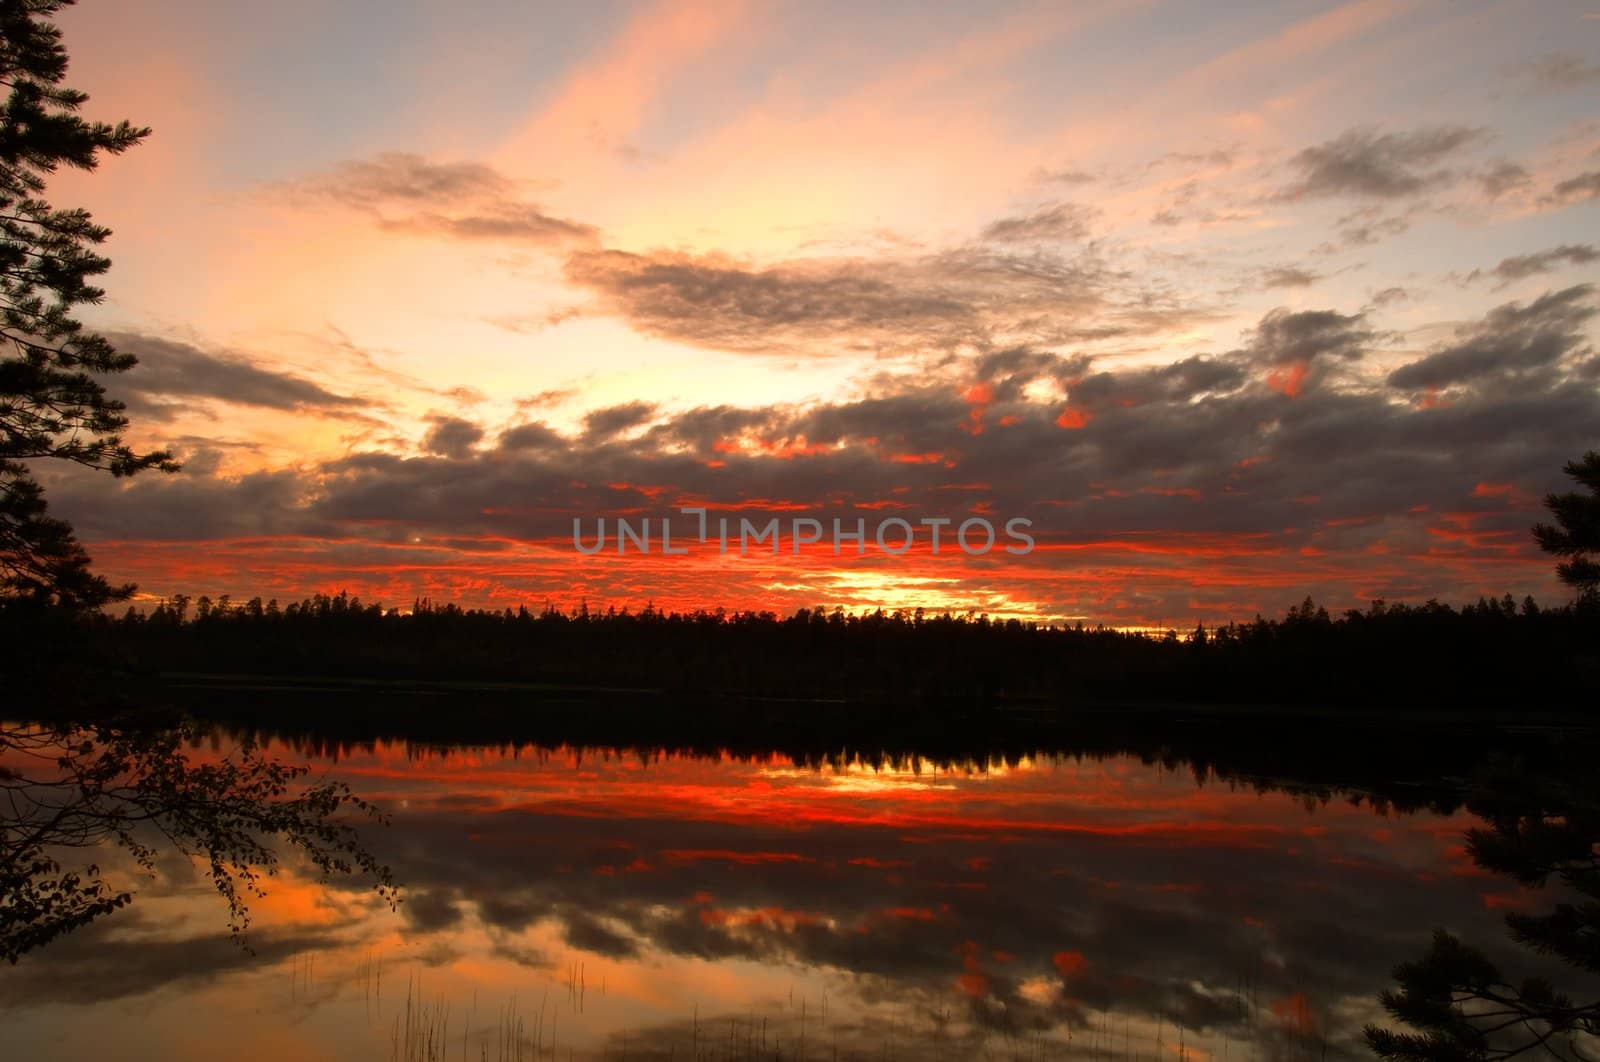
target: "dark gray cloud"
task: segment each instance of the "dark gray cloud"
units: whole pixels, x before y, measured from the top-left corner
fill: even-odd
[[[1589,244],[1564,244],[1547,250],[1526,255],[1514,256],[1503,259],[1487,274],[1499,280],[1503,286],[1528,277],[1553,271],[1564,265],[1585,265],[1600,260],[1600,250]],[[1482,271],[1475,270],[1466,278],[1470,281],[1485,275]]]
[[[1080,379],[1089,374],[1094,360],[1085,354],[1067,357],[1025,346],[1018,346],[982,355],[974,361],[974,374],[979,382],[988,385],[992,392],[992,400],[1003,404],[1022,400],[1028,385],[1040,380],[1050,380],[1062,388],[1068,380]]]
[[[881,333],[907,323],[920,328],[958,328],[970,320],[970,308],[964,301],[931,285],[899,286],[884,278],[872,263],[859,262],[751,268],[723,259],[671,254],[642,256],[616,250],[574,255],[567,263],[568,278],[600,294],[637,328],[666,337],[740,349],[762,349],[769,345],[767,338],[794,332],[819,338],[857,331]]]
[[[560,906],[554,914],[562,922],[564,938],[573,947],[615,959],[627,959],[636,956],[648,942],[619,930],[622,920],[610,920],[592,915],[580,905],[566,904]]]
[[[1370,301],[1370,307],[1375,308],[1381,308],[1388,305],[1407,301],[1415,297],[1415,293],[1403,286],[1391,286],[1374,293]]]
[[[504,431],[498,439],[498,446],[505,450],[535,450],[562,447],[566,445],[566,439],[544,422],[532,422],[512,427]]]
[[[635,401],[592,411],[584,416],[585,435],[597,438],[607,438],[647,422],[656,410],[655,404],[639,401]]]
[[[521,241],[539,244],[592,241],[598,234],[594,226],[552,215],[520,198],[520,184],[482,163],[439,163],[413,153],[387,152],[365,159],[344,161],[326,173],[275,186],[290,202],[325,201],[371,214],[380,227],[392,231],[425,232],[456,239]]]
[[[1478,179],[1486,196],[1491,199],[1496,199],[1514,189],[1527,186],[1531,183],[1531,175],[1523,166],[1508,160],[1498,160],[1478,175]]]
[[[450,928],[459,924],[463,918],[460,895],[452,888],[425,888],[407,890],[403,896],[400,910],[406,921],[412,928],[426,932],[434,932]]]
[[[512,182],[489,166],[479,163],[433,163],[417,153],[384,152],[365,159],[343,161],[327,172],[279,187],[294,195],[323,197],[352,207],[373,208],[396,202],[427,204],[506,196],[513,190]]]
[[[650,444],[671,447],[686,446],[700,452],[708,452],[720,441],[737,437],[749,431],[771,426],[779,419],[777,411],[770,409],[717,406],[695,408],[675,415],[653,426],[646,437]]]
[[[1267,288],[1300,288],[1309,287],[1321,278],[1321,274],[1303,268],[1291,266],[1284,266],[1263,269],[1258,277],[1260,286]]]
[[[476,423],[455,416],[435,415],[429,418],[431,425],[422,442],[423,449],[427,452],[453,458],[463,458],[469,455],[485,435],[484,429]]]
[[[1392,372],[1387,379],[1391,386],[1413,390],[1445,388],[1492,376],[1502,381],[1545,369],[1588,348],[1584,328],[1596,312],[1593,285],[1579,285],[1546,295],[1525,305],[1513,302],[1494,309],[1484,320],[1458,333],[1458,338],[1441,349]]]
[[[1546,198],[1547,203],[1568,204],[1589,201],[1600,197],[1600,171],[1590,171],[1558,182]]]
[[[647,334],[736,351],[787,352],[801,346],[813,354],[917,344],[987,343],[998,333],[1014,330],[1064,333],[1087,326],[1103,307],[1106,273],[1096,260],[1037,254],[1013,255],[966,249],[909,260],[798,260],[760,267],[721,257],[665,252],[644,255],[614,250],[576,253],[567,259],[567,278],[600,296],[611,310]]]
[[[1360,358],[1376,334],[1367,326],[1364,314],[1345,315],[1333,310],[1293,311],[1279,308],[1264,316],[1254,331],[1248,351],[1267,364],[1280,365],[1326,358],[1354,361]]]
[[[1091,222],[1098,212],[1092,208],[1070,203],[1056,203],[1036,210],[1028,214],[999,219],[984,228],[981,235],[985,241],[1005,243],[1041,241],[1081,240],[1088,238]]]
[[[1300,173],[1300,179],[1279,193],[1284,198],[1340,196],[1387,199],[1411,196],[1447,180],[1450,174],[1439,165],[1483,135],[1480,130],[1458,126],[1436,126],[1399,133],[1381,133],[1374,130],[1349,130],[1333,140],[1304,149],[1291,159],[1291,165]]]
[[[1178,362],[1153,368],[1090,373],[1064,381],[1071,407],[1100,416],[1117,415],[1122,411],[1154,406],[1161,408],[1181,407],[1207,394],[1233,392],[1244,386],[1249,377],[1241,359],[1221,359],[1193,356]]]
[[[214,461],[202,461],[173,476],[144,476],[108,490],[102,476],[78,467],[40,467],[40,474],[48,489],[52,510],[77,514],[75,524],[83,534],[98,538],[119,538],[130,535],[161,541],[191,541],[285,534],[325,535],[339,533],[334,525],[308,518],[305,506],[318,490],[315,479],[296,469],[255,472],[235,477],[216,474]]]
[[[364,400],[332,392],[309,380],[289,373],[260,368],[243,357],[211,353],[186,343],[134,333],[114,332],[106,335],[121,351],[138,356],[139,365],[113,382],[114,391],[133,398],[129,404],[142,415],[170,413],[175,407],[162,399],[208,399],[283,410],[318,409],[331,412],[354,411],[368,404]]]
[[[1356,211],[1339,219],[1336,224],[1339,242],[1330,249],[1339,250],[1374,245],[1388,238],[1403,234],[1410,228],[1411,218],[1407,212],[1391,214],[1381,208],[1373,207]]]

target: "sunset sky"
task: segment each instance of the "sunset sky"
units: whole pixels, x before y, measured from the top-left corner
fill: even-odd
[[[1063,621],[1189,626],[1277,613],[1308,594],[1331,607],[1511,594],[1564,599],[1527,531],[1565,461],[1599,445],[1600,6],[1565,2],[674,3],[83,1],[60,18],[89,116],[152,125],[147,143],[92,174],[61,174],[48,189],[55,206],[84,205],[113,230],[107,300],[90,318],[143,364],[111,387],[130,406],[136,442],[177,450],[186,470],[127,482],[40,465],[54,510],[73,521],[108,578],[138,581],[144,600],[175,593],[291,598],[343,589],[399,606],[420,595],[478,606],[924,607]],[[669,516],[681,504],[736,516],[1030,518],[1038,547],[1028,556],[854,552],[579,556],[571,521]]]

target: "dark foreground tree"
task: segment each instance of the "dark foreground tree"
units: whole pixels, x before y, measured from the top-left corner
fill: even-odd
[[[1416,1031],[1405,1032],[1370,1026],[1364,1031],[1369,1046],[1388,1062],[1494,1062],[1515,1057],[1554,1058],[1567,1062],[1593,1062],[1600,1036],[1600,1000],[1576,1000],[1541,977],[1512,978],[1480,951],[1440,929],[1424,957],[1401,965],[1394,971],[1399,988],[1383,993],[1380,1000],[1391,1017]],[[1512,939],[1544,955],[1556,958],[1590,978],[1600,974],[1600,802],[1587,784],[1580,790],[1538,775],[1519,772],[1490,777],[1469,796],[1468,807],[1489,825],[1468,831],[1468,851],[1478,867],[1511,877],[1528,888],[1558,882],[1562,898],[1545,914],[1510,912],[1505,919]]]
[[[351,819],[378,819],[378,812],[338,781],[307,779],[308,769],[271,760],[248,742],[226,755],[208,756],[194,751],[201,734],[189,724],[154,731],[141,722],[137,725],[0,726],[0,956],[14,963],[22,954],[131,902],[126,884],[112,885],[94,861],[124,849],[145,871],[153,868],[159,848],[174,849],[202,863],[229,908],[229,926],[239,942],[249,922],[247,897],[263,894],[263,879],[277,873],[280,844],[303,855],[323,876],[364,872],[372,877],[380,894],[393,905],[396,896],[389,870],[362,847]],[[84,866],[63,866],[69,851],[84,849]]]
[[[123,153],[149,134],[147,129],[88,121],[77,113],[87,96],[61,85],[69,63],[59,29],[48,19],[73,0],[0,0],[0,85],[10,93],[0,111],[0,595],[89,607],[129,595],[132,587],[113,587],[88,571],[89,558],[67,524],[48,515],[42,491],[27,462],[54,457],[124,477],[148,468],[177,469],[169,453],[138,453],[120,437],[128,423],[122,403],[108,397],[99,378],[132,369],[137,359],[115,350],[104,337],[87,330],[74,314],[77,307],[98,302],[104,293],[90,282],[111,265],[96,249],[110,234],[81,209],[55,209],[41,197],[48,177],[63,166],[93,171],[102,155]]]
[[[1564,559],[1557,567],[1558,577],[1577,591],[1580,601],[1594,603],[1600,600],[1600,451],[1588,451],[1581,460],[1568,462],[1563,471],[1583,486],[1586,490],[1547,495],[1545,504],[1557,521],[1556,525],[1537,524],[1532,532],[1542,549]]]
[[[64,166],[93,171],[103,155],[125,152],[149,134],[147,129],[89,121],[78,114],[86,95],[61,85],[69,63],[60,30],[49,20],[72,0],[0,0],[0,195],[0,606],[22,600],[87,609],[130,594],[132,587],[113,587],[89,570],[90,559],[67,523],[51,516],[30,463],[50,457],[123,477],[150,468],[177,469],[167,452],[140,453],[123,441],[125,406],[107,395],[101,379],[132,368],[136,361],[84,326],[74,313],[104,296],[92,282],[111,265],[97,250],[110,233],[81,209],[56,209],[42,198],[48,177]],[[147,870],[168,846],[203,861],[228,907],[236,936],[248,922],[245,897],[278,867],[279,845],[300,854],[326,874],[364,870],[376,876],[380,891],[394,899],[388,872],[361,847],[347,815],[375,813],[339,782],[307,782],[304,768],[276,762],[249,746],[218,760],[197,759],[188,750],[195,731],[145,719],[129,725],[60,723],[47,728],[10,726],[0,719],[0,955],[10,960],[129,902],[132,893],[104,877],[92,860],[119,846]],[[8,658],[4,677],[10,718],[27,715],[30,695],[70,715],[94,698],[77,697],[72,682],[91,667],[54,643],[37,652],[70,660],[27,690],[25,661]],[[64,867],[66,849],[93,848],[87,867]]]

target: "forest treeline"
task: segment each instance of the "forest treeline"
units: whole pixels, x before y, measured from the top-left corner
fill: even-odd
[[[1531,600],[1485,599],[1464,606],[1384,604],[1333,614],[1308,600],[1278,618],[1159,634],[913,611],[850,613],[817,608],[782,617],[772,612],[724,611],[467,609],[418,599],[410,610],[389,609],[340,593],[291,603],[179,597],[121,615],[76,614],[15,602],[0,607],[0,624],[22,670],[58,680],[92,662],[119,676],[187,674],[530,684],[556,687],[972,707],[1105,701],[1459,708],[1570,712],[1600,701],[1600,610],[1590,606],[1541,607]]]

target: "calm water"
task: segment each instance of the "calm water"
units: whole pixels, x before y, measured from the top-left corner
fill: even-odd
[[[1366,1058],[1360,1027],[1382,1017],[1375,998],[1393,966],[1423,950],[1433,926],[1446,925],[1497,955],[1517,956],[1500,921],[1506,909],[1546,899],[1476,869],[1461,844],[1468,815],[1386,814],[1341,795],[1326,801],[1226,784],[1125,757],[1036,759],[986,769],[944,770],[929,765],[798,767],[786,759],[647,757],[526,748],[423,750],[393,742],[316,761],[392,811],[393,825],[370,836],[406,888],[399,914],[352,882],[325,888],[294,867],[253,904],[252,957],[227,942],[224,910],[204,877],[170,857],[130,907],[0,971],[5,1057],[20,1059],[754,1058]]]

